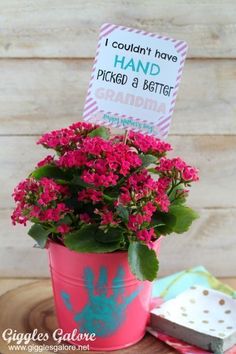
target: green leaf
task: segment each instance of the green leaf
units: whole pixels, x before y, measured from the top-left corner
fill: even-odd
[[[127,207],[126,209],[123,205],[119,204],[121,205],[118,205],[116,209],[118,214],[121,218],[123,221],[127,223],[129,219],[129,213],[127,209]]]
[[[157,159],[158,158],[153,155],[149,154],[140,154],[139,156],[142,161],[142,167],[144,168],[150,165],[151,164],[156,163]]]
[[[82,180],[81,176],[77,175],[74,175],[71,181],[71,184],[76,184],[74,185],[80,186],[86,188],[90,186],[91,186],[91,185],[87,183]]]
[[[61,219],[60,219],[58,223],[57,221],[57,225],[65,224],[70,225],[72,224],[72,219],[68,214],[66,215]]]
[[[173,232],[175,232],[173,230],[176,223],[176,217],[169,213],[157,212],[153,214],[152,221],[153,226],[154,224],[155,230],[159,235],[163,235],[164,236]]]
[[[118,186],[112,186],[114,187],[107,188],[103,194],[104,198],[105,199],[111,201],[117,200],[120,194],[120,192],[119,188],[116,187]]]
[[[110,136],[109,131],[106,127],[99,127],[95,129],[88,134],[89,137],[95,137],[97,136],[102,138],[106,140],[108,140]]]
[[[35,178],[35,179],[39,180],[44,177],[52,178],[56,179],[65,180],[69,180],[71,177],[70,173],[66,173],[56,166],[49,165],[45,165],[36,169],[32,172],[30,176]]]
[[[84,225],[81,229],[68,234],[65,237],[65,245],[70,249],[83,253],[103,253],[112,252],[120,248],[119,242],[106,243],[98,242],[95,237],[95,236],[98,231],[98,229],[96,225]]]
[[[40,247],[41,248],[45,248],[49,234],[52,232],[50,229],[45,229],[42,225],[38,224],[33,224],[28,232],[28,233],[37,243]]]
[[[191,225],[193,221],[199,217],[199,215],[192,209],[188,207],[181,205],[173,205],[172,207],[171,205],[169,212],[176,217],[176,222],[173,228],[173,231],[179,234],[180,234],[187,231]]]
[[[155,251],[154,250],[150,250],[147,246],[142,244],[138,242],[131,242],[128,249],[128,258],[131,269],[133,274],[140,280],[147,280],[152,281],[156,279],[159,266]]]
[[[106,243],[121,242],[121,241],[123,234],[123,230],[119,228],[115,227],[110,227],[105,233],[103,230],[99,229],[95,233],[95,239],[99,242]]]
[[[116,199],[117,201],[117,197],[113,197],[107,194],[103,193],[103,196],[104,200],[109,201],[107,202],[112,202],[113,203]]]

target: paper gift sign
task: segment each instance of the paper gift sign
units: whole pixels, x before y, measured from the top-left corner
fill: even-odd
[[[167,136],[175,103],[182,72],[187,51],[187,44],[183,41],[131,28],[109,24],[104,24],[101,28],[91,79],[84,108],[83,120],[104,125],[142,132],[163,138]]]

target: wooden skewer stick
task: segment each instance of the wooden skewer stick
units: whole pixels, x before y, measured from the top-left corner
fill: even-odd
[[[129,132],[128,130],[125,130],[124,141],[123,140],[124,144],[126,144],[128,138]]]

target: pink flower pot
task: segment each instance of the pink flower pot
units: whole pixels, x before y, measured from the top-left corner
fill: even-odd
[[[95,340],[86,341],[86,339],[78,340],[74,335],[67,341],[76,345],[89,345],[89,350],[101,350],[106,351],[127,347],[139,341],[145,335],[145,329],[149,316],[149,308],[151,296],[152,283],[147,281],[142,282],[137,280],[130,270],[128,262],[128,253],[122,251],[111,253],[96,254],[88,253],[79,253],[72,251],[61,245],[53,242],[49,242],[48,246],[50,266],[56,311],[59,326],[63,331],[63,333],[86,333],[88,334],[95,333]],[[159,240],[156,245],[158,250],[161,242]]]

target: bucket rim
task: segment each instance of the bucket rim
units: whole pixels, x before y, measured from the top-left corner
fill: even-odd
[[[55,245],[56,247],[60,247],[68,251],[78,254],[92,254],[101,255],[118,254],[123,254],[128,253],[128,250],[118,250],[110,252],[98,252],[100,253],[92,252],[78,252],[74,250],[70,249],[64,245],[56,242],[52,240],[48,240],[46,245],[46,249],[49,249],[50,244],[51,245]]]
[[[92,252],[78,252],[74,250],[69,249],[69,248],[64,245],[60,243],[58,243],[50,239],[47,242],[46,247],[44,248],[49,249],[50,245],[55,245],[56,247],[60,247],[68,251],[78,254],[87,254],[92,255],[97,254],[95,255],[105,256],[113,254],[119,255],[124,254],[128,254],[128,250],[117,250],[110,252],[98,252],[100,253]],[[161,241],[163,237],[164,236],[160,236],[155,242],[155,246],[159,246],[158,245]]]

